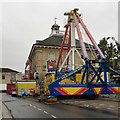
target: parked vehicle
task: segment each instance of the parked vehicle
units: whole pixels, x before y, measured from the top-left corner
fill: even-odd
[[[25,96],[30,95],[34,95],[36,86],[36,81],[32,80],[25,80],[27,81],[23,80],[25,81],[21,80],[23,81],[17,81],[16,84],[16,88],[17,96],[20,96],[21,97],[25,95]]]
[[[12,94],[12,89],[15,89],[16,86],[15,83],[7,83],[7,94]]]
[[[11,96],[13,97],[17,95],[17,93],[16,88],[12,88],[12,91]]]

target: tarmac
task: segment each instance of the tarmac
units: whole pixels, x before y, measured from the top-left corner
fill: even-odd
[[[120,103],[119,105],[120,99],[118,99],[118,95],[116,98],[116,96],[112,97],[114,96],[109,97],[111,96],[108,97],[104,96],[104,97],[102,96],[95,100],[85,99],[68,99],[60,100],[59,102],[63,104],[70,105],[78,107],[85,109],[91,110],[93,111],[102,112],[106,114],[112,114],[112,115],[120,117]],[[0,119],[4,118],[8,118],[15,119],[12,116],[11,112],[7,107],[2,101],[2,99],[0,99]],[[37,102],[39,100],[35,97],[36,98],[32,97],[27,97],[29,96],[25,97],[25,99],[31,99]]]
[[[66,104],[66,105],[70,105],[78,107],[92,111],[101,112],[107,114],[109,114],[120,117],[120,100],[118,94],[117,96],[111,95],[108,96],[104,95],[106,96],[101,96],[98,98],[93,100],[89,99],[73,99],[75,98],[71,99],[65,99],[59,100],[59,103]],[[27,97],[24,99],[30,99],[34,101],[38,102],[38,99],[35,97]]]

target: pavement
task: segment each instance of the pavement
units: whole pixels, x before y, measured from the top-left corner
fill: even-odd
[[[12,120],[13,119],[12,115],[10,111],[4,103],[2,103],[2,118],[10,118]]]
[[[10,111],[7,107],[2,101],[2,96],[0,92],[0,120],[2,119],[9,118],[12,120],[13,119],[12,115]]]
[[[76,106],[77,107],[84,108],[90,110],[104,113],[109,114],[116,116],[120,116],[120,111],[119,100],[115,99],[104,98],[100,98],[100,99],[93,100],[79,99],[73,99],[65,100],[61,100],[60,103],[68,105]]]
[[[112,94],[108,95],[100,95],[99,98],[101,100],[105,100],[109,101],[120,102],[120,94]]]

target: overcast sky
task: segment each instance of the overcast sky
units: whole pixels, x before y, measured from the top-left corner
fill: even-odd
[[[79,13],[82,13],[84,22],[93,36],[97,43],[104,37],[110,36],[114,36],[117,41],[118,37],[118,2],[73,2],[69,1],[71,2],[5,2],[1,4],[2,10],[0,14],[2,17],[2,23],[0,19],[0,25],[2,24],[2,29],[0,29],[0,33],[2,30],[2,53],[0,50],[0,54],[2,54],[2,67],[6,67],[14,69],[19,71],[24,72],[25,64],[26,62],[32,46],[36,41],[37,40],[43,40],[49,36],[51,32],[51,27],[54,23],[54,18],[57,17],[57,24],[60,25],[60,30],[64,30],[64,22],[66,17],[64,16],[64,12],[75,8],[79,8]]]

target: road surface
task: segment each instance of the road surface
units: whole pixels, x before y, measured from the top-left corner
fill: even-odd
[[[12,116],[15,118],[117,118],[119,117],[103,113],[92,111],[86,109],[80,108],[73,106],[66,105],[62,104],[46,105],[43,103],[39,103],[39,102],[28,99],[13,97],[9,96],[11,95],[3,94],[2,100],[11,112]]]

